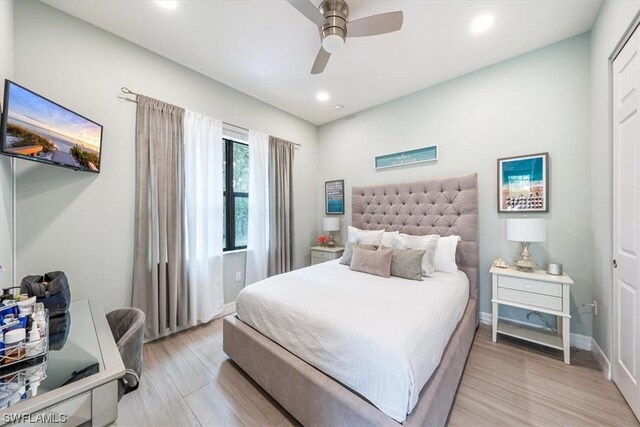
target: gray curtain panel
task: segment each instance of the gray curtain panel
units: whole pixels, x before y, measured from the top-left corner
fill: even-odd
[[[294,232],[293,234],[293,175],[292,171],[295,152],[295,145],[290,142],[271,136],[269,136],[269,229],[270,233],[268,264],[268,275],[270,276],[290,271],[292,267]]]
[[[133,305],[146,313],[145,334],[147,339],[154,339],[175,331],[187,325],[188,301],[185,261],[184,205],[183,135],[184,109],[139,95],[137,104],[136,141],[136,202],[133,295]]]

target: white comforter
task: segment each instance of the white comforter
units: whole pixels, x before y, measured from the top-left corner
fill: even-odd
[[[469,285],[467,276],[460,271],[456,274],[439,273],[421,282],[392,277],[384,278],[353,271],[336,260],[272,277],[247,287],[239,295],[237,301],[237,314],[240,319],[313,366],[362,395],[383,412],[401,423],[417,402],[421,390],[437,367],[450,337],[462,317],[468,300]]]

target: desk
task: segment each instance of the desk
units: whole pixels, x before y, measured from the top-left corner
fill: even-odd
[[[96,426],[110,425],[117,417],[118,394],[117,379],[124,375],[125,368],[103,311],[99,303],[93,301],[83,300],[72,302],[70,310],[69,334],[62,348],[51,341],[47,371],[47,378],[41,383],[36,396],[22,400],[18,403],[0,412],[0,425],[11,425],[15,423],[21,425],[59,425],[75,426],[86,423]],[[97,364],[96,372],[84,378],[65,385],[73,373]]]

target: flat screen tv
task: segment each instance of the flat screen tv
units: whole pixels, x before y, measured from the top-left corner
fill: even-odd
[[[5,80],[4,107],[0,137],[0,152],[6,155],[69,168],[76,170],[100,173],[102,126],[9,80]]]

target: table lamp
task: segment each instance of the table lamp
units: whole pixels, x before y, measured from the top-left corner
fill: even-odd
[[[520,258],[515,261],[515,266],[519,271],[532,272],[537,264],[529,255],[528,248],[530,242],[542,242],[546,241],[546,228],[544,219],[532,218],[511,218],[507,220],[507,240],[520,242],[522,247]]]
[[[333,231],[340,231],[340,218],[336,217],[325,217],[323,220],[323,231],[330,231],[330,240],[329,245],[334,247],[335,243],[333,237]]]

